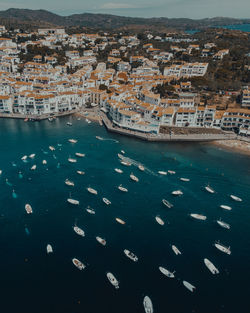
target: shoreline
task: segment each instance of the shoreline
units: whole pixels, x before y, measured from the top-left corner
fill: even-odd
[[[220,140],[211,142],[210,144],[217,147],[228,151],[245,155],[250,156],[250,142],[243,141],[239,139],[234,139],[236,140],[228,140],[222,141]]]

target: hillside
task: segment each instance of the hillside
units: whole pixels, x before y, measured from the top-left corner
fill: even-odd
[[[58,26],[70,27],[75,26],[81,26],[97,28],[105,30],[114,29],[131,29],[135,28],[142,29],[162,29],[173,28],[181,30],[194,29],[201,29],[207,27],[234,24],[239,24],[250,23],[250,19],[237,19],[220,17],[195,20],[183,18],[173,18],[169,19],[164,17],[160,18],[135,18],[104,14],[91,14],[89,13],[75,14],[67,16],[61,16],[45,10],[16,9],[12,8],[5,11],[0,11],[0,23],[8,27],[21,27],[24,25],[31,28],[41,27]]]

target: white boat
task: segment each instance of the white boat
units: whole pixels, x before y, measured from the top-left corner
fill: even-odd
[[[230,195],[231,198],[236,201],[241,202],[242,200],[242,199],[234,195]]]
[[[118,281],[112,273],[109,272],[106,274],[108,279],[113,286],[117,289],[119,288],[119,283]]]
[[[75,144],[76,142],[77,144],[77,140],[75,139],[69,139],[68,141],[71,143]]]
[[[32,160],[35,156],[35,154],[31,154],[30,153],[29,158],[32,158]]]
[[[128,189],[124,187],[121,185],[119,185],[118,188],[119,190],[124,192],[128,192]]]
[[[53,146],[49,146],[49,148],[51,151],[55,151],[55,147]]]
[[[86,173],[83,171],[77,170],[76,172],[78,173],[76,174],[83,175]]]
[[[196,219],[205,221],[207,218],[206,216],[198,214],[191,213],[190,216]]]
[[[51,245],[49,243],[46,248],[47,252],[47,254],[52,253],[53,253],[53,250]]]
[[[69,126],[72,126],[72,123],[71,122],[67,122],[68,127]]]
[[[168,201],[166,199],[162,199],[162,203],[169,208],[172,208],[173,206],[173,204],[172,204]]]
[[[144,166],[140,164],[139,166],[138,164],[138,168],[142,171],[146,170],[145,169]]]
[[[34,165],[31,167],[31,170],[36,170],[36,167],[38,166]]]
[[[159,171],[157,172],[161,175],[167,175],[167,172],[163,171]]]
[[[143,300],[143,304],[145,312],[146,313],[153,313],[153,305],[151,299],[147,296],[145,296]]]
[[[125,154],[125,151],[123,150],[120,151],[122,152],[120,153]]]
[[[215,192],[210,186],[206,186],[205,189],[210,193],[215,193]]]
[[[90,187],[87,188],[87,189],[89,193],[96,195],[97,195],[98,192],[94,189]]]
[[[204,261],[205,264],[208,269],[209,269],[212,274],[219,274],[219,270],[217,269],[211,261],[205,258]]]
[[[158,216],[156,216],[155,219],[157,222],[159,224],[163,226],[165,224],[163,220]]]
[[[74,186],[74,182],[67,179],[66,178],[65,183],[66,185],[70,186]]]
[[[68,202],[75,205],[79,205],[80,202],[79,201],[74,199],[68,198],[67,201]]]
[[[104,140],[105,139],[99,136],[96,136],[96,139],[100,140]]]
[[[139,180],[132,172],[130,175],[131,180],[135,181],[136,182],[140,181]]]
[[[47,163],[46,159],[45,161],[44,159],[42,162],[43,165],[46,165]]]
[[[124,252],[127,257],[133,261],[136,262],[138,261],[138,257],[130,251],[126,249],[124,249]]]
[[[189,290],[192,292],[195,291],[196,287],[189,283],[190,282],[184,281],[183,280],[183,285]]]
[[[177,191],[173,191],[172,194],[173,195],[180,196],[178,195],[183,195],[183,192],[180,190],[175,190]]]
[[[76,163],[77,161],[77,160],[72,158],[68,158],[68,161],[71,163]]]
[[[96,239],[98,242],[104,246],[106,245],[106,240],[98,236],[97,235]]]
[[[124,222],[123,220],[119,218],[115,218],[117,222],[123,225],[125,224],[125,220]]]
[[[230,229],[230,225],[228,223],[224,222],[221,220],[217,220],[217,223],[222,227],[228,229]]]
[[[27,213],[28,214],[34,213],[33,212],[32,208],[30,204],[26,204],[25,207],[25,209]]]
[[[226,210],[230,210],[229,211],[233,209],[229,206],[225,205],[220,205],[220,207]]]
[[[231,255],[231,251],[230,247],[225,247],[227,246],[223,245],[219,242],[215,242],[214,246],[219,250],[229,255]]]
[[[77,235],[78,234],[80,236],[84,237],[85,236],[85,232],[80,228],[78,226],[74,226],[73,229]]]
[[[168,173],[172,175],[175,174],[176,174],[176,172],[171,170],[168,170]]]
[[[120,163],[125,166],[131,166],[132,164],[130,162],[122,160]]]
[[[27,160],[27,155],[25,155],[20,159],[24,161]]]
[[[0,176],[2,174],[2,170],[0,170]]]
[[[177,255],[181,255],[182,254],[178,248],[174,245],[172,245],[172,249],[175,254]]]
[[[106,198],[102,198],[103,202],[107,205],[110,205],[111,203],[111,201]]]
[[[95,213],[95,211],[91,208],[88,206],[86,209],[86,211],[90,214],[94,215]]]
[[[118,168],[113,169],[118,173],[122,173],[124,172],[120,169]]]
[[[75,258],[73,258],[72,261],[75,266],[80,270],[82,270],[86,267],[82,262]]]
[[[189,182],[191,180],[187,178],[182,178],[181,176],[180,180],[185,182]]]
[[[80,158],[85,157],[85,154],[81,153],[79,153],[77,152],[77,153],[74,154],[78,157],[82,157]]]
[[[165,268],[160,266],[159,269],[164,275],[170,278],[174,278],[175,277],[174,272],[171,272],[169,271]]]

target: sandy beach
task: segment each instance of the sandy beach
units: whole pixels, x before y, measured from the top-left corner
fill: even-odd
[[[75,113],[75,115],[79,117],[83,117],[93,122],[96,122],[102,125],[102,119],[100,115],[99,116],[98,112],[91,110],[86,111],[88,110],[84,111],[83,111]]]
[[[224,149],[239,153],[245,154],[250,156],[250,142],[248,142],[240,140],[223,140],[219,141],[214,141],[213,144]]]

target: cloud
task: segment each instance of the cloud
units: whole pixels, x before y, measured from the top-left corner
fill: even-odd
[[[126,3],[116,3],[108,2],[110,3],[106,3],[101,6],[100,9],[111,9],[109,10],[115,9],[113,10],[118,9],[130,9],[137,8],[139,7],[132,4]]]

